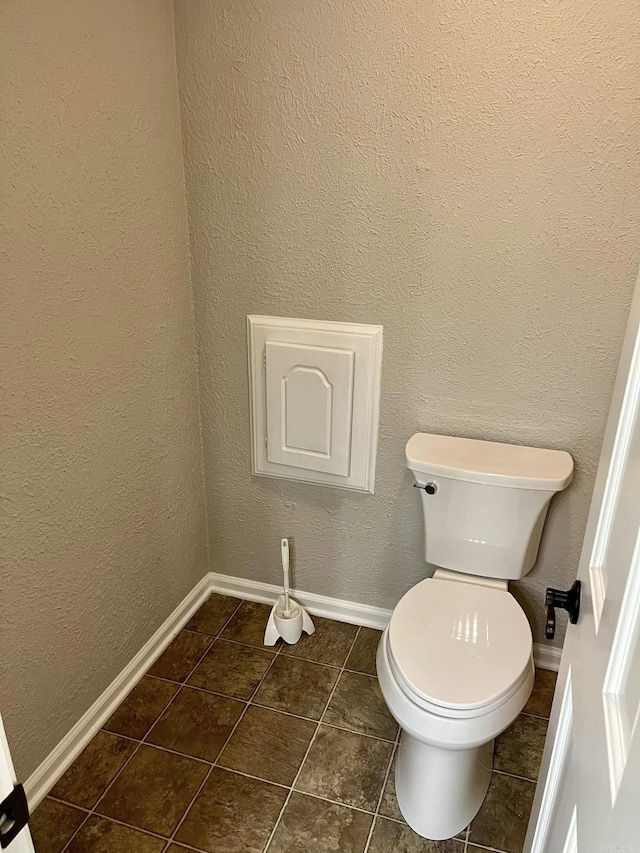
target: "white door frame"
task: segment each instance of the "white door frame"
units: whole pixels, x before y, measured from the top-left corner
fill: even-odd
[[[12,761],[1,715],[0,716],[0,802],[2,802],[12,791],[17,783],[14,767]],[[35,851],[28,826],[25,827],[6,848],[11,853],[35,853]]]

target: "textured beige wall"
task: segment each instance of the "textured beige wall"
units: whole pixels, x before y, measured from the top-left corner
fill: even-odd
[[[278,538],[295,536],[298,584],[305,589],[388,607],[425,574],[419,501],[403,463],[403,443],[417,429],[567,449],[577,460],[576,482],[553,505],[538,564],[517,590],[541,640],[542,594],[547,583],[567,587],[575,573],[608,404],[639,255],[640,227],[637,60],[640,50],[636,10],[624,0],[526,4],[502,0],[385,0],[258,2],[176,0],[176,29],[197,320],[202,370],[201,389],[213,567],[218,571],[273,582],[278,580]],[[250,476],[244,317],[249,312],[379,323],[386,329],[376,495],[371,497]]]
[[[206,543],[191,301],[171,4],[168,0],[37,0],[4,0],[0,17],[2,148],[0,191],[2,198],[1,380],[3,417],[1,443],[2,580],[0,706],[21,777],[27,776],[85,711],[207,570]]]

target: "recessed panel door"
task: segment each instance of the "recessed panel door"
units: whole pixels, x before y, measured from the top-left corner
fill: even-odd
[[[267,457],[269,462],[281,464],[348,477],[350,473],[354,367],[355,355],[354,350],[266,341],[265,348],[267,424]]]

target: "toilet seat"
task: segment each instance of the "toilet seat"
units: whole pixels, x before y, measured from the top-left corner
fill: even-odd
[[[531,669],[532,638],[529,624],[523,610],[508,591],[474,583],[466,583],[430,577],[409,590],[395,608],[388,627],[388,647],[390,664],[396,678],[407,695],[419,706],[437,715],[452,717],[472,717],[484,715],[508,701],[528,677]]]

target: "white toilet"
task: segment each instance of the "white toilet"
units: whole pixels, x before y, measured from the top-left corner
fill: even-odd
[[[420,433],[413,436],[406,445],[406,462],[420,489],[424,515],[426,561],[439,567],[433,576],[415,585],[398,603],[378,647],[377,668],[380,685],[389,708],[402,730],[395,775],[398,804],[407,822],[420,836],[435,840],[451,838],[467,826],[484,800],[491,776],[494,739],[515,720],[531,694],[534,676],[531,630],[523,610],[508,590],[508,581],[524,577],[534,565],[549,504],[554,494],[570,485],[574,460],[565,452]]]

